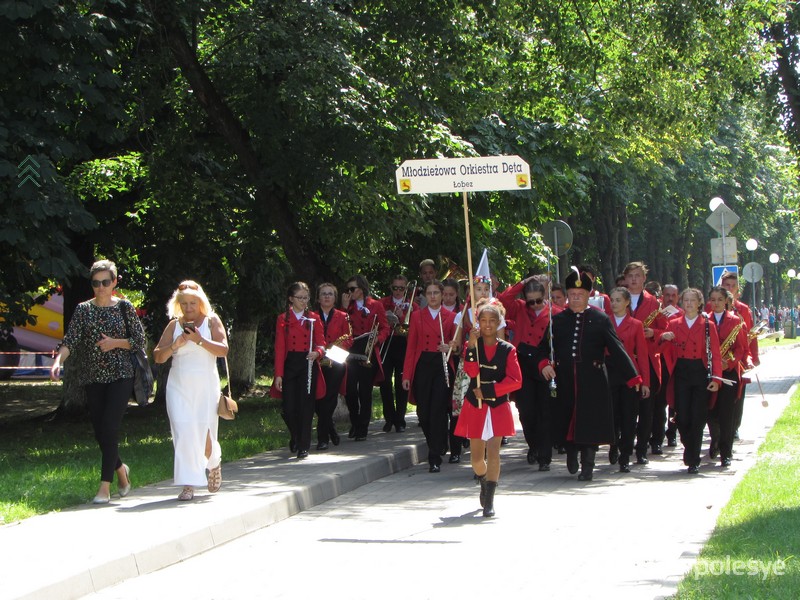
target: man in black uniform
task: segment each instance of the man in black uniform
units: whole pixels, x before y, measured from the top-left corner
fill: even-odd
[[[552,317],[552,325],[555,366],[549,361],[549,336],[544,337],[538,347],[542,359],[539,365],[542,374],[548,381],[556,377],[558,397],[553,415],[554,440],[567,448],[567,468],[572,475],[578,471],[578,451],[581,456],[581,471],[578,480],[591,481],[598,445],[613,443],[614,437],[612,402],[605,363],[606,349],[619,365],[621,375],[630,387],[639,387],[642,380],[618,337],[608,316],[603,311],[587,309],[592,286],[591,277],[574,268],[565,281],[569,303],[566,310]]]

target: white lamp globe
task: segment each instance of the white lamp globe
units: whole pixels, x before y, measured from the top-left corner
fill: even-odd
[[[709,209],[712,211],[716,210],[718,206],[724,204],[724,200],[722,198],[718,197],[713,197],[709,203]]]
[[[758,243],[756,239],[751,238],[746,241],[745,245],[747,250],[753,252],[751,251],[755,251],[758,247]]]

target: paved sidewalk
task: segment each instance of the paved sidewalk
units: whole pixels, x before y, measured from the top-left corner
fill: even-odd
[[[137,598],[148,581],[179,581],[175,592],[160,587],[158,596],[181,592],[185,598],[296,597],[298,565],[306,565],[303,595],[328,585],[327,597],[437,597],[479,592],[488,595],[515,593],[590,598],[653,598],[672,594],[709,535],[734,486],[753,463],[757,446],[787,403],[789,389],[795,382],[800,349],[771,351],[758,371],[769,406],[762,409],[758,387],[750,386],[743,425],[732,468],[724,471],[709,461],[698,476],[687,476],[677,447],[625,476],[599,457],[595,481],[586,484],[567,474],[562,456],[557,458],[550,473],[540,473],[525,463],[521,434],[504,449],[502,481],[496,498],[497,518],[484,521],[477,510],[477,493],[468,464],[443,466],[441,474],[428,474],[420,428],[412,426],[403,434],[381,434],[379,421],[367,441],[359,444],[346,439],[330,454],[314,454],[300,464],[284,450],[223,466],[223,491],[212,497],[199,494],[194,503],[175,502],[177,490],[164,484],[135,489],[130,497],[99,508],[85,506],[0,527],[0,578],[3,598],[78,598],[126,579],[149,574],[97,595],[104,598]],[[226,573],[196,581],[174,575],[193,565],[204,565],[205,573]],[[225,544],[218,550],[159,573],[154,571]],[[273,552],[251,551],[257,539],[268,539]],[[486,572],[486,556],[494,557],[500,577]],[[367,560],[357,581],[350,581],[357,564]],[[237,558],[219,559],[228,552]]]

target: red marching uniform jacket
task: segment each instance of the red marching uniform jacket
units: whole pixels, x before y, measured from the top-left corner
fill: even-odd
[[[330,348],[334,344],[346,350],[352,346],[353,340],[349,317],[344,311],[332,308],[329,314],[327,323],[323,323],[323,331],[325,340],[326,348]],[[346,375],[342,378],[339,393],[344,394],[346,390]],[[322,322],[322,316],[320,313],[320,319]],[[345,370],[347,365],[345,364]]]
[[[382,298],[378,301],[384,306],[385,311],[395,312],[396,315],[395,309],[399,306],[394,303],[393,297],[390,295]],[[407,315],[408,307],[404,308],[401,308],[401,314],[397,315],[400,323],[403,323]],[[410,303],[410,308],[412,312],[420,309],[419,305],[415,301]]]
[[[622,342],[629,356],[636,367],[642,379],[642,385],[650,387],[649,355],[649,351],[646,339],[644,336],[644,329],[641,321],[627,315],[618,326],[616,323],[616,317],[612,315],[611,320],[618,336]]]
[[[374,358],[378,367],[373,385],[376,385],[383,381],[384,376],[379,349],[389,335],[390,331],[383,304],[370,296],[365,296],[362,309],[359,309],[355,300],[352,300],[346,310],[352,327],[353,338],[369,333],[372,328],[376,318],[378,326],[376,343],[373,348]]]
[[[737,396],[739,395],[744,384],[742,380],[742,374],[746,365],[749,354],[748,339],[748,330],[743,319],[738,316],[731,311],[726,311],[722,313],[722,319],[718,326],[716,320],[716,315],[712,313],[711,320],[717,326],[719,342],[721,348],[725,341],[737,326],[741,323],[742,325],[735,337],[733,343],[725,354],[720,357],[728,361],[727,370],[736,371],[739,377]]]
[[[549,325],[549,310],[546,303],[542,304],[543,310],[537,315],[533,309],[529,309],[524,299],[516,298],[524,290],[524,283],[520,282],[499,294],[498,298],[506,309],[506,321],[514,321],[514,335],[511,341],[516,348],[521,342],[537,348]],[[564,309],[553,304],[551,312],[555,315]]]
[[[672,345],[672,350],[668,355],[667,367],[671,376],[667,396],[668,404],[674,407],[674,369],[678,358],[694,359],[701,359],[706,369],[708,369],[708,358],[706,348],[705,320],[707,317],[701,312],[690,329],[687,325],[685,315],[677,316],[669,320],[667,331],[674,332],[675,336],[673,340],[662,342]],[[709,334],[712,357],[711,374],[717,380],[722,377],[721,358],[719,348],[719,339],[716,327],[713,323],[713,319],[709,319]],[[709,408],[713,408],[716,398],[716,394],[710,394]]]
[[[757,338],[749,340],[749,332],[753,327],[753,323],[752,314],[749,306],[739,300],[735,300],[732,313],[742,319],[747,337],[748,345],[748,356],[745,360],[745,365],[748,361],[747,358],[755,365],[760,364],[758,342]],[[705,309],[708,314],[712,314],[711,304],[707,301]],[[750,379],[745,379],[744,383],[749,383]],[[719,337],[722,341],[722,336]]]
[[[285,360],[289,352],[310,352],[311,321],[296,318],[294,312],[290,310],[279,315],[277,321],[275,343],[275,377],[283,377]],[[323,356],[325,351],[325,340],[323,330],[323,325],[318,314],[308,310],[304,317],[313,321],[313,350]],[[320,399],[324,397],[326,389],[319,364],[319,359],[315,363],[314,368],[318,370],[317,383],[315,391],[315,398]],[[282,397],[280,392],[274,385],[271,390],[271,397]]]
[[[660,356],[661,348],[659,342],[662,333],[667,330],[669,322],[663,314],[658,313],[653,322],[648,327],[653,330],[654,334],[652,338],[646,338],[650,363],[658,379],[658,382],[651,382],[652,387],[660,384],[661,378],[661,365]],[[636,309],[631,311],[631,315],[644,324],[647,319],[656,311],[660,311],[661,307],[659,302],[655,297],[645,290],[643,290]]]
[[[442,333],[444,338],[444,343],[448,343],[453,340],[456,330],[454,313],[442,307],[435,319],[429,309],[425,308],[412,312],[409,325],[408,342],[403,370],[403,379],[413,382],[408,397],[410,403],[415,404],[413,397],[413,383],[414,373],[422,352],[440,352],[438,347],[442,342]],[[441,316],[441,330],[440,327],[440,320]]]

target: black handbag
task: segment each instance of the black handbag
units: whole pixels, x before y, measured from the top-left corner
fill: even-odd
[[[147,406],[153,394],[154,386],[154,378],[145,349],[141,349],[136,351],[131,351],[131,359],[134,369],[133,397],[139,406]],[[126,335],[130,339],[130,327],[127,312],[127,308],[123,306],[122,313],[126,327]]]

